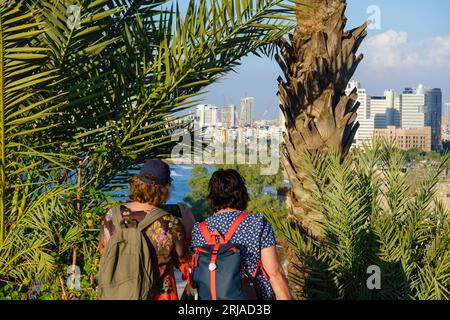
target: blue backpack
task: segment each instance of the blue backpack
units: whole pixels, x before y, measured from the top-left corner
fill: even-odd
[[[224,237],[216,230],[210,234],[205,221],[199,224],[200,230],[208,245],[194,248],[194,254],[192,260],[192,271],[190,279],[190,285],[198,290],[198,296],[199,300],[260,300],[261,298],[259,287],[256,278],[257,271],[262,267],[261,260],[255,271],[251,274],[245,273],[240,246],[229,243],[233,235],[239,226],[250,213],[242,213],[236,219]]]

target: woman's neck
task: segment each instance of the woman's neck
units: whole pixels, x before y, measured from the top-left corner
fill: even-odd
[[[134,211],[144,211],[156,208],[155,206],[147,203],[143,203],[137,202],[136,201],[128,204],[127,203],[127,207],[131,210]]]
[[[218,214],[227,212],[231,212],[240,211],[234,208],[226,208],[215,212],[214,214]]]

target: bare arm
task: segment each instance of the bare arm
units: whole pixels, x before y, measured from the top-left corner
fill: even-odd
[[[269,278],[272,287],[275,293],[277,300],[291,300],[292,298],[288,285],[286,277],[278,256],[275,245],[270,247],[266,248],[261,251],[261,258],[263,266]]]

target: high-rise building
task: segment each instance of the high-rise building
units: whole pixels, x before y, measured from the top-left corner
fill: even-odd
[[[374,120],[374,128],[377,129],[381,129],[386,128],[388,124],[387,113],[387,102],[386,97],[375,96],[371,96],[370,99],[371,112],[371,116]]]
[[[358,100],[360,104],[358,110],[358,115],[359,119],[370,119],[370,105],[366,89],[361,88],[361,84],[357,81],[355,80],[351,80],[348,84],[345,92],[348,96],[352,92],[354,88],[357,88]]]
[[[440,146],[442,133],[441,122],[442,124],[442,91],[438,88],[434,88],[425,92],[426,118],[426,126],[431,126],[431,130],[432,150],[438,150]]]
[[[249,97],[241,99],[241,110],[240,125],[243,126],[252,126],[254,121],[254,109],[255,99],[252,97]]]
[[[402,128],[407,129],[429,127],[431,127],[431,141],[433,150],[438,150],[441,140],[441,129],[442,107],[442,90],[437,88],[429,90],[426,90],[421,84],[417,88],[406,88],[400,98],[401,99],[402,119]]]
[[[406,88],[400,97],[401,101],[401,109],[402,107],[401,118],[402,118],[401,123],[402,128],[407,129],[420,128],[425,127],[425,115],[426,111],[425,104],[425,90],[421,84],[417,89],[412,88]]]
[[[347,85],[346,92],[347,96],[352,92],[354,88],[357,88],[359,107],[357,114],[357,121],[359,122],[360,126],[355,136],[354,146],[361,146],[365,143],[370,144],[372,140],[373,136],[374,128],[374,120],[370,116],[370,101],[367,94],[366,89],[363,89],[358,81],[353,80]]]
[[[222,109],[222,120],[221,118],[222,125],[223,127],[228,128],[236,127],[236,107],[235,105],[231,105],[229,106],[224,106]]]
[[[415,145],[414,139],[423,141],[424,137],[413,136],[417,134],[422,136],[428,127],[431,131],[430,138],[432,150],[438,150],[442,139],[446,138],[450,139],[450,109],[442,111],[442,94],[441,89],[426,89],[422,84],[415,88],[406,88],[400,96],[396,96],[395,91],[391,89],[384,92],[384,96],[378,97],[368,97],[365,89],[361,88],[359,82],[352,80],[348,85],[346,89],[347,96],[355,87],[357,88],[359,107],[357,120],[361,125],[355,137],[355,143],[358,147],[365,141],[372,140],[374,130],[392,128],[392,127],[404,129],[404,132],[396,130],[400,138],[405,134],[405,142],[403,146]],[[407,131],[411,129],[421,129],[418,131]],[[411,136],[411,144],[407,141]],[[380,132],[385,132],[380,130],[377,135],[380,136]],[[424,149],[429,148],[425,144]],[[448,126],[444,125],[447,120]]]
[[[375,129],[381,129],[386,128],[389,126],[401,127],[401,119],[400,108],[401,110],[400,99],[396,95],[394,90],[386,90],[383,97],[370,97],[370,108],[371,116],[374,120],[374,125]]]
[[[218,109],[217,107],[210,104],[203,104],[197,106],[196,114],[195,119],[195,126],[197,129],[201,129],[206,127],[217,126],[218,120]]]
[[[442,122],[441,126],[442,130],[442,136],[441,140],[444,141],[450,141],[450,103],[446,103],[443,107],[442,114]]]
[[[393,126],[400,127],[401,125],[401,102],[400,97],[396,96],[396,92],[391,89],[384,91],[384,95],[386,99],[387,107],[387,125],[389,126]]]

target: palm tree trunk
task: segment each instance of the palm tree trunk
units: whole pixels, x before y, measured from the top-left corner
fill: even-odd
[[[326,153],[332,150],[340,151],[344,157],[348,153],[359,125],[356,121],[358,108],[356,88],[348,97],[345,93],[346,87],[363,56],[355,54],[366,35],[367,23],[355,29],[345,32],[346,19],[345,15],[346,1],[340,0],[309,0],[301,5],[297,5],[297,28],[288,40],[282,40],[279,44],[281,55],[276,58],[286,78],[278,77],[280,106],[285,118],[286,129],[282,156],[282,160],[291,184],[290,205],[293,215],[300,225],[316,235],[320,233],[311,220],[321,219],[321,214],[309,208],[307,204],[311,192],[312,184],[307,177],[301,155],[304,152],[317,152]]]

